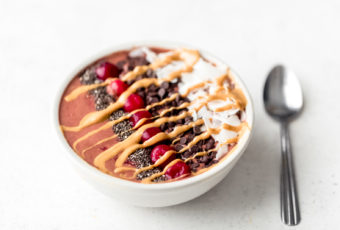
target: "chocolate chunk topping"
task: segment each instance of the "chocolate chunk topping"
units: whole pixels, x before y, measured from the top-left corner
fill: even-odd
[[[185,151],[182,155],[182,159],[187,159],[188,158],[193,154],[189,151]]]
[[[176,103],[180,104],[179,103],[181,99],[181,96],[179,95],[177,95],[175,99]]]
[[[201,132],[201,128],[199,126],[195,126],[193,129],[193,132],[196,134],[200,134]]]
[[[149,78],[157,78],[157,76],[155,72],[151,69],[148,69],[146,73],[146,76]]]
[[[187,137],[188,137],[188,142],[190,142],[194,139],[195,135],[193,133],[189,133]]]
[[[163,99],[166,93],[166,90],[164,88],[160,88],[158,91],[158,93],[159,97]]]
[[[200,157],[200,162],[203,163],[207,163],[209,159],[210,158],[206,155],[204,155],[201,159]]]
[[[180,144],[176,144],[175,147],[175,149],[177,152],[181,150],[184,146]]]
[[[180,140],[180,144],[184,145],[185,144],[187,143],[187,137],[182,137]]]
[[[125,60],[120,61],[117,63],[116,64],[120,70],[121,71],[121,75],[119,76],[123,76],[128,72],[132,70],[137,66],[146,65],[150,64],[149,63],[146,59],[145,56],[139,56],[137,57],[129,57]],[[130,82],[131,84],[135,81],[133,80],[129,82],[128,81],[128,85]],[[146,75],[148,74],[146,72],[145,75],[147,77],[150,77]]]
[[[194,163],[190,166],[193,168],[197,168],[201,165],[198,163]]]
[[[155,84],[151,84],[148,89],[150,90],[148,91],[155,92],[158,88]]]
[[[146,60],[145,56],[131,57],[129,55],[128,60],[129,64],[129,68],[130,70],[134,69],[134,67],[143,65],[147,65],[150,63]]]
[[[195,153],[199,151],[199,149],[197,145],[193,145],[190,149],[191,154],[192,153]]]
[[[215,144],[215,142],[213,138],[210,138],[207,143],[206,146],[207,150],[209,150],[213,148]]]
[[[148,105],[159,102],[159,98],[157,97],[147,96],[146,101],[147,101],[147,105]]]
[[[194,119],[190,116],[191,117],[186,117],[185,120],[185,122],[183,123],[187,124],[191,123],[193,120]]]
[[[167,124],[169,123],[164,123],[162,124],[161,124],[160,128],[163,132],[167,130],[168,126]]]
[[[168,123],[169,127],[175,127],[176,123],[174,122],[170,122]]]
[[[219,161],[215,159],[216,160],[211,160],[206,167],[208,167],[219,162]]]
[[[161,88],[165,89],[165,90],[169,88],[170,86],[169,82],[165,82],[167,81],[163,82],[161,85]]]

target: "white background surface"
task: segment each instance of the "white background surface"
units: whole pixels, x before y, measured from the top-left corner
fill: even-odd
[[[338,229],[340,213],[340,143],[339,139],[340,113],[339,101],[340,77],[340,1],[335,1],[213,1],[112,1],[91,3],[80,1],[49,2],[45,1],[20,1],[0,0],[0,144],[0,229],[147,229],[289,229],[280,223],[279,208],[279,127],[265,115],[262,104],[262,88],[265,77],[270,67],[277,63],[285,63],[294,69],[302,82],[306,101],[304,113],[291,127],[301,204],[302,222],[296,229]],[[202,197],[185,204],[167,208],[140,208],[124,205],[99,193],[76,175],[69,164],[56,140],[51,121],[52,100],[58,86],[72,70],[85,59],[98,52],[127,41],[152,39],[186,42],[209,51],[221,57],[243,77],[254,99],[256,110],[256,121],[255,134],[245,154],[224,181]]]

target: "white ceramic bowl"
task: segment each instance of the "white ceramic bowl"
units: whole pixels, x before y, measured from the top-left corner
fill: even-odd
[[[193,199],[201,195],[209,190],[222,180],[229,172],[240,158],[247,146],[251,136],[253,128],[254,111],[251,98],[244,84],[235,72],[231,71],[237,83],[243,91],[248,101],[246,109],[247,115],[247,121],[251,130],[244,134],[237,145],[235,150],[220,163],[206,172],[196,176],[178,181],[168,183],[154,184],[144,184],[132,182],[111,176],[104,173],[87,163],[75,153],[68,144],[60,130],[59,125],[58,113],[59,109],[59,103],[62,95],[70,80],[83,68],[99,58],[116,51],[130,49],[135,46],[150,46],[168,48],[176,48],[181,47],[194,48],[184,44],[164,42],[136,42],[134,43],[121,45],[95,56],[75,70],[66,80],[66,82],[59,88],[55,102],[54,109],[54,125],[61,143],[65,152],[73,164],[74,167],[82,177],[96,188],[111,197],[137,206],[152,207],[161,207],[179,204]],[[200,52],[209,60],[222,62],[221,60],[200,49]]]

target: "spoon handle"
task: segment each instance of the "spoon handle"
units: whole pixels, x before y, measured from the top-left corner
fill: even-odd
[[[281,122],[281,151],[282,153],[281,172],[280,196],[281,200],[281,218],[284,223],[291,226],[296,225],[300,222],[301,217],[300,216],[300,212],[298,199],[296,187],[294,170],[293,163],[291,148],[289,133],[288,126],[288,122]]]

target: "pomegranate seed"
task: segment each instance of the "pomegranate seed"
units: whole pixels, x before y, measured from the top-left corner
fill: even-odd
[[[146,129],[143,133],[141,139],[144,142],[151,138],[162,131],[160,129],[159,127],[153,127]]]
[[[142,110],[144,111],[139,111],[135,113],[130,117],[130,121],[132,122],[133,126],[137,126],[136,125],[141,119],[146,118],[150,118],[152,117],[151,113],[146,110]],[[145,120],[143,124],[149,123],[151,121],[149,120]]]
[[[113,81],[107,86],[107,90],[108,94],[112,95],[113,96],[118,96],[118,97],[124,92],[125,92],[128,87],[128,85],[122,81],[118,79],[117,79]]]
[[[188,165],[182,161],[180,161],[171,166],[166,170],[165,175],[167,178],[168,179],[173,179],[179,177],[183,175],[188,174],[190,173],[190,169]]]
[[[127,112],[131,112],[133,111],[144,107],[144,102],[142,98],[137,94],[131,94],[127,99],[124,105],[124,110]]]
[[[158,145],[152,149],[150,156],[151,158],[152,163],[154,163],[158,160],[167,152],[174,149],[171,146],[162,144],[163,145]],[[169,163],[173,160],[175,159],[175,155],[173,153],[167,160],[160,165],[161,168],[163,168]]]
[[[96,69],[97,78],[104,81],[108,78],[117,78],[119,75],[119,71],[118,67],[113,64],[112,64],[108,62],[103,62],[105,63],[100,64]]]

